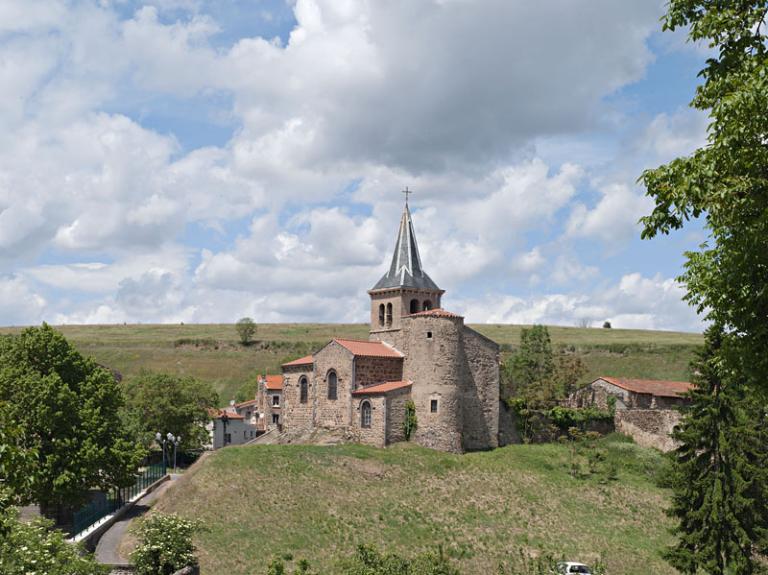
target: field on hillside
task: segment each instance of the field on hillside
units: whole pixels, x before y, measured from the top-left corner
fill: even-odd
[[[244,347],[239,344],[234,324],[153,325],[131,324],[120,325],[56,326],[84,353],[92,356],[100,363],[115,369],[128,378],[146,369],[194,376],[212,382],[224,403],[235,397],[238,391],[259,373],[279,373],[281,363],[315,351],[332,337],[368,338],[368,326],[363,324],[259,324],[254,345]],[[671,379],[687,379],[688,365],[695,349],[702,341],[701,334],[636,330],[554,327],[548,329],[555,346],[568,346],[581,356],[587,368],[583,381],[588,382],[601,375]],[[521,325],[480,324],[472,327],[502,345],[502,353],[507,356],[518,343]],[[22,328],[0,328],[0,333],[17,333]]]
[[[601,475],[578,480],[569,474],[571,456],[567,445],[517,445],[481,453],[453,455],[401,444],[383,450],[357,445],[333,446],[261,446],[231,447],[213,453],[171,487],[155,509],[201,519],[208,530],[196,536],[204,574],[261,575],[272,557],[307,558],[321,573],[332,573],[332,562],[353,552],[357,544],[366,543],[408,556],[441,545],[467,575],[495,573],[499,562],[519,548],[590,562],[603,553],[611,575],[674,574],[659,556],[659,550],[671,543],[670,522],[663,510],[668,503],[668,493],[656,487],[651,478],[658,474],[662,459],[658,451],[642,449],[618,436],[610,436],[599,443],[619,466],[618,480],[608,481]]]

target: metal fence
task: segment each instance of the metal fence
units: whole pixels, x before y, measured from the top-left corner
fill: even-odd
[[[113,490],[107,493],[99,493],[91,502],[73,513],[73,534],[80,533],[89,527],[98,523],[105,517],[119,509],[142,491],[163,477],[166,473],[166,467],[164,462],[147,465],[142,468],[137,476],[136,481],[132,486]]]

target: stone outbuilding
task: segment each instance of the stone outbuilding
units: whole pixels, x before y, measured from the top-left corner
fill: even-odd
[[[631,437],[640,445],[647,447],[654,447],[663,451],[674,449],[675,444],[670,435],[680,420],[681,415],[679,409],[691,401],[685,394],[694,387],[689,382],[608,377],[603,375],[572,395],[569,401],[571,407],[595,406],[605,410],[612,405],[615,409],[614,424],[616,430]]]
[[[499,345],[465,325],[462,316],[441,309],[444,291],[423,271],[410,212],[406,201],[390,268],[368,293],[370,298],[370,331],[368,340],[333,339],[314,354],[283,364],[283,428],[292,433],[317,429],[340,430],[362,442],[381,447],[403,439],[407,403],[413,402],[418,426],[412,440],[427,447],[454,452],[495,448],[498,444],[499,420]]]

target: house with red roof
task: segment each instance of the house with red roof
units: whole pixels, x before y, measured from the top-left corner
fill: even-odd
[[[282,365],[283,385],[280,412],[283,431],[296,436],[315,430],[335,430],[361,442],[381,446],[405,439],[405,419],[410,409],[415,412],[417,424],[412,440],[427,447],[454,452],[494,448],[498,445],[499,419],[499,345],[464,324],[464,317],[440,308],[444,292],[424,271],[415,237],[411,214],[406,201],[389,270],[368,292],[370,300],[370,330],[368,340],[334,338],[313,354],[286,363]]]
[[[694,387],[690,382],[601,376],[587,386],[576,392],[569,398],[569,404],[573,407],[595,406],[603,409],[614,408],[614,429],[633,438],[636,443],[648,447],[654,447],[663,451],[674,449],[675,444],[670,435],[681,418],[679,408],[688,404],[690,400],[687,394]]]

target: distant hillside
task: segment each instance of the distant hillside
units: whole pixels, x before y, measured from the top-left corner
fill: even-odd
[[[658,474],[662,456],[613,436],[600,441],[607,458],[618,465],[618,480],[607,480],[600,475],[580,479],[570,476],[571,457],[568,445],[520,445],[461,456],[433,451],[402,443],[383,450],[358,445],[326,446],[261,446],[229,447],[214,453],[179,480],[155,507],[161,511],[191,515],[201,520],[208,530],[197,537],[203,573],[226,573],[232,575],[262,575],[271,557],[287,555],[297,560],[307,558],[321,573],[329,573],[334,559],[351,554],[358,543],[371,543],[385,550],[410,555],[441,544],[447,554],[458,562],[464,575],[496,574],[499,561],[520,547],[536,552],[547,551],[576,560],[592,562],[603,552],[612,575],[670,575],[675,572],[662,561],[658,551],[671,543],[670,520],[664,515],[669,493],[654,486],[652,478]]]
[[[363,324],[259,324],[254,345],[247,347],[240,346],[233,324],[149,325],[57,326],[83,353],[93,356],[100,363],[117,370],[127,379],[144,369],[190,375],[213,382],[224,403],[234,397],[238,390],[258,373],[278,373],[282,362],[313,352],[332,337],[368,338],[368,326]],[[557,327],[548,327],[554,344],[565,346],[581,356],[588,369],[583,381],[590,381],[599,375],[606,375],[668,379],[687,379],[689,363],[697,346],[702,342],[701,334],[635,330]],[[521,325],[481,324],[472,327],[501,344],[503,354],[508,355],[518,343]],[[22,328],[0,328],[0,334],[17,332]]]

